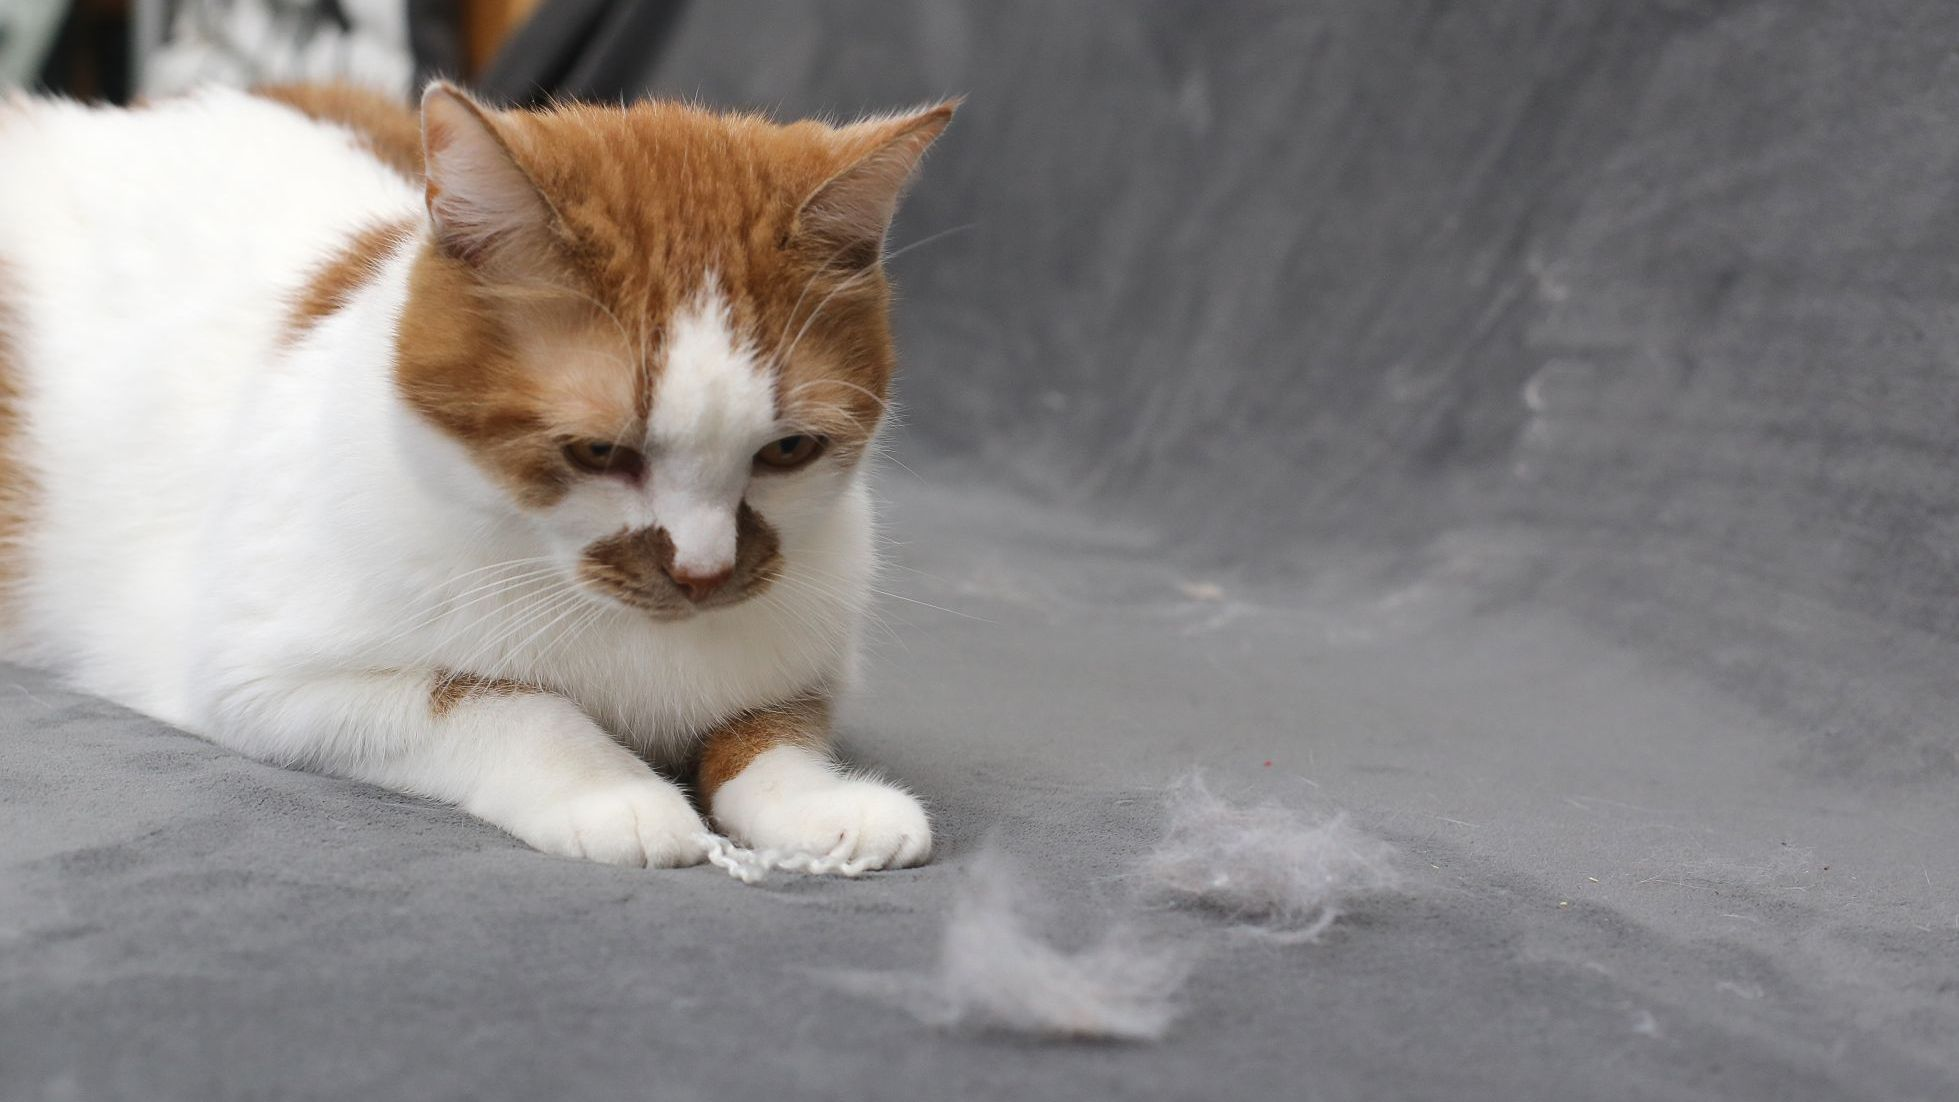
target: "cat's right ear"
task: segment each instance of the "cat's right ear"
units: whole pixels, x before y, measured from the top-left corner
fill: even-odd
[[[427,207],[438,243],[449,254],[483,270],[508,274],[543,263],[550,250],[553,211],[512,155],[489,112],[455,86],[437,80],[425,89],[421,105]]]

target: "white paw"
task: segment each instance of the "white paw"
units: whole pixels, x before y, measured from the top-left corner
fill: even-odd
[[[526,843],[543,852],[619,865],[655,868],[698,864],[706,857],[703,822],[680,790],[665,779],[652,776],[585,788],[519,812],[501,825]]]
[[[724,823],[739,842],[758,850],[771,849],[810,854],[851,862],[865,869],[910,867],[924,862],[931,853],[931,826],[922,804],[910,794],[888,784],[873,780],[832,778],[815,787],[772,793],[737,817],[742,821]]]

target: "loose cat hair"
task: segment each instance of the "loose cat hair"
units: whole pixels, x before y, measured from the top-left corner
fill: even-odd
[[[864,461],[882,422],[895,363],[882,251],[897,203],[957,105],[949,102],[843,125],[777,122],[668,102],[496,112],[438,81],[414,111],[348,88],[212,89],[126,111],[22,96],[1,103],[0,242],[0,656],[60,671],[75,684],[266,761],[334,773],[454,803],[544,851],[630,865],[688,865],[706,856],[702,816],[670,774],[693,773],[702,810],[739,843],[881,867],[917,864],[930,854],[931,828],[919,800],[891,783],[843,771],[830,754],[830,700],[848,676],[876,565]]]

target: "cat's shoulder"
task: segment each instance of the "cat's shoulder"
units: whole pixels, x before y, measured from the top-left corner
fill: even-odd
[[[271,102],[284,105],[318,123],[340,127],[352,132],[376,158],[413,180],[422,176],[423,154],[419,115],[404,101],[374,90],[343,83],[265,85],[253,89],[251,94]]]

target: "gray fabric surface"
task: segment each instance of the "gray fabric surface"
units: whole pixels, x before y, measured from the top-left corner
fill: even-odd
[[[843,714],[853,749],[928,795],[944,835],[935,865],[870,879],[745,888],[713,870],[635,873],[540,857],[449,809],[251,763],[18,670],[0,675],[0,1098],[459,1097],[1953,1098],[1959,1091],[1959,598],[1952,587],[1959,444],[1957,9],[1940,2],[981,4],[692,5],[651,86],[725,102],[846,111],[961,90],[973,96],[913,200],[898,242],[977,223],[900,259],[908,419],[885,483],[895,566],[865,689]],[[1223,786],[1344,808],[1404,849],[1409,893],[1368,904],[1319,945],[1285,947],[1209,934],[1182,1021],[1159,1046],[1069,1046],[943,1034],[838,992],[823,969],[926,968],[960,868],[992,832],[1082,937],[1121,899],[1120,872],[1152,841],[1151,791],[1197,764]]]

